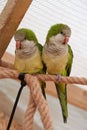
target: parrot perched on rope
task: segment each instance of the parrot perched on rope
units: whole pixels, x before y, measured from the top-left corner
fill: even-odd
[[[14,35],[14,38],[16,42],[15,58],[14,64],[14,68],[18,70],[21,73],[38,74],[36,73],[45,73],[45,68],[43,63],[42,62],[41,56],[42,52],[42,48],[43,48],[41,44],[39,44],[35,34],[32,30],[24,28],[20,28],[22,29],[17,30]],[[45,98],[46,98],[45,89],[45,83],[43,82],[41,82],[41,86],[42,92]]]
[[[73,53],[71,48],[69,44],[68,43],[69,39],[71,35],[71,30],[69,26],[61,23],[57,24],[56,24],[52,26],[51,27],[48,32],[47,36],[46,37],[46,42],[44,46],[43,47],[42,57],[43,61],[46,66],[47,70],[46,70],[48,74],[54,74],[59,75],[57,74],[64,76],[68,76],[70,75],[73,59]],[[68,122],[67,121],[68,114],[67,101],[67,95],[66,84],[62,83],[55,83],[56,89],[59,99],[62,111],[63,119],[64,123]]]

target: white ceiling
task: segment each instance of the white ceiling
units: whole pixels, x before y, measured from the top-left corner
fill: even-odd
[[[87,42],[87,20],[87,0],[33,0],[33,1],[31,4],[19,26],[19,28],[23,27],[32,29],[35,33],[37,37],[39,42],[43,45],[45,43],[45,39],[47,32],[50,27],[51,26],[56,23],[63,23],[67,24],[71,27],[72,33],[69,44],[70,44],[73,50],[74,55],[74,59],[73,64],[71,75],[75,76],[86,77],[87,77]],[[7,51],[13,54],[14,54],[15,50],[15,42],[13,38],[12,39],[7,49]],[[0,12],[1,12],[5,5],[7,1],[8,0],[0,0]],[[83,86],[85,87],[86,90],[87,88],[87,86]],[[20,8],[21,10],[21,7]]]

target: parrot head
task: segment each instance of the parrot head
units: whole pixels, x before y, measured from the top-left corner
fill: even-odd
[[[67,45],[66,44],[68,43],[69,39],[69,38],[71,35],[71,30],[69,26],[64,24],[56,24],[52,26],[49,30],[46,38],[46,42],[47,44],[52,42],[53,41],[57,44]]]
[[[23,47],[27,47],[27,43],[29,46],[29,43],[32,43],[37,44],[38,42],[38,41],[33,31],[25,28],[20,28],[22,29],[17,30],[15,34],[14,33],[14,38],[16,42],[16,49],[22,49]]]

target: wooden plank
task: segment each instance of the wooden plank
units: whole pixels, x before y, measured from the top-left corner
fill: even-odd
[[[73,84],[74,85],[69,84],[68,86],[67,84],[67,95],[68,101],[69,103],[78,107],[82,109],[87,110],[87,91],[78,87],[77,86]],[[47,88],[46,89],[47,93],[57,98],[57,95],[54,83],[52,82],[47,82]]]
[[[68,101],[69,103],[74,105],[82,109],[87,110],[87,91],[78,87],[75,85],[68,85],[67,88],[68,97]],[[2,58],[1,64],[2,66],[10,68],[10,67],[13,68],[14,58],[14,56],[8,53],[5,53]],[[51,95],[57,98],[56,90],[53,82],[47,82],[46,92]]]
[[[13,35],[18,26],[26,12],[28,8],[32,1],[33,0],[21,0],[23,1],[19,0],[8,0],[8,1],[5,7],[0,16],[0,60],[3,55]]]
[[[67,86],[68,92],[68,99],[69,103],[74,104],[72,105],[78,106],[78,107],[83,109],[86,110],[87,110],[87,91],[78,87],[74,85],[69,85]]]
[[[13,105],[14,103],[6,96],[8,95],[6,95],[2,92],[0,90],[0,111],[3,111],[6,115],[10,116],[11,110],[12,112]],[[14,117],[16,121],[17,120],[18,123],[21,124],[23,123],[23,115],[24,117],[23,112],[18,106],[16,110]],[[21,119],[20,117],[21,114]],[[3,101],[4,101],[4,102],[3,103]]]

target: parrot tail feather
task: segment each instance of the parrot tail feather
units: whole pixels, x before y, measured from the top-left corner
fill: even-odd
[[[43,95],[46,100],[46,92],[45,94],[46,83],[44,82],[43,81],[41,87],[42,93]]]
[[[63,114],[63,119],[64,123],[67,123],[67,116],[66,118]]]
[[[67,123],[68,112],[67,107],[67,94],[65,94],[66,92],[66,86],[65,89],[65,93],[61,92],[61,88],[60,90],[61,86],[57,84],[55,84],[57,93],[60,103],[61,106],[63,119],[64,123]]]

